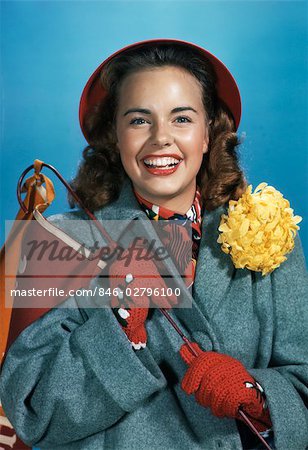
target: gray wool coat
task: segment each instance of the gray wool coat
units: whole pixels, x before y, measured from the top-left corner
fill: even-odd
[[[23,441],[43,449],[86,450],[188,450],[243,449],[236,420],[226,418],[221,419],[212,415],[210,410],[197,404],[194,398],[181,390],[180,383],[187,368],[178,353],[183,341],[159,311],[155,309],[151,318],[147,321],[148,343],[147,348],[134,351],[110,309],[87,307],[100,299],[71,297],[63,303],[61,308],[52,309],[25,329],[11,346],[2,368],[0,395],[5,412]],[[272,418],[276,450],[304,450],[308,443],[307,427],[308,335],[308,285],[304,258],[299,237],[296,238],[295,248],[286,261],[270,275],[263,277],[258,273],[243,269],[235,269],[229,256],[223,253],[217,241],[220,218],[226,209],[222,206],[211,212],[205,212],[194,288],[192,297],[182,281],[182,287],[193,308],[173,309],[170,314],[190,339],[199,343],[204,350],[220,351],[240,360],[265,390]],[[96,213],[98,219],[134,219],[149,220],[135,199],[130,182],[126,180],[119,198]],[[83,211],[51,216],[49,220],[75,237],[90,242],[97,232],[89,220],[72,227],[68,219],[85,217]],[[120,225],[111,229],[112,238],[118,238],[123,230]],[[94,278],[92,285],[99,282]]]

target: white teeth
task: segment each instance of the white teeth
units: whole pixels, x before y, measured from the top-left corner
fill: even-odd
[[[161,157],[163,158],[151,159],[146,159],[145,158],[144,163],[150,166],[154,166],[153,165],[157,166],[161,166],[161,167],[173,164],[177,164],[181,161],[178,159],[177,159],[170,157]]]

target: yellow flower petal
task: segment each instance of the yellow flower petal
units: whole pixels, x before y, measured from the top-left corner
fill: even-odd
[[[288,200],[284,198],[282,194],[273,187],[264,182],[258,185],[252,193],[252,185],[248,186],[246,190],[238,201],[230,200],[228,214],[222,214],[219,228],[220,234],[217,241],[221,246],[222,251],[230,255],[236,268],[246,268],[260,272],[265,275],[270,273],[286,260],[286,256],[294,247],[294,239],[299,228],[297,224],[302,221],[302,217],[293,215],[293,211]]]
[[[261,183],[255,188],[254,193],[258,193],[257,192],[264,189],[268,184],[264,182]]]
[[[302,221],[302,217],[297,215],[293,217],[293,223],[297,224],[301,222]]]

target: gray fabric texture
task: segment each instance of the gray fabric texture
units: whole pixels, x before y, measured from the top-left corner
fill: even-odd
[[[148,344],[145,349],[134,351],[110,309],[88,308],[89,304],[100,299],[72,297],[40,318],[24,330],[12,345],[5,360],[1,374],[0,395],[5,412],[22,440],[43,449],[85,450],[160,450],[241,449],[242,445],[235,420],[217,418],[181,390],[180,383],[187,368],[178,354],[183,341],[159,311],[155,310],[147,322]],[[307,304],[308,294],[307,274],[300,239],[296,237],[295,248],[286,261],[270,275],[266,276],[244,269],[235,269],[229,256],[222,252],[217,241],[220,218],[227,208],[222,207],[210,212],[205,211],[193,295],[179,282],[187,297],[192,303],[192,308],[173,309],[170,314],[189,338],[198,342],[204,350],[213,350],[226,353],[240,360],[265,389],[273,423],[276,450],[304,450],[308,443],[307,428],[308,330]],[[114,219],[148,219],[135,198],[129,180],[126,180],[118,200],[98,211],[96,215],[99,220]],[[99,236],[90,220],[73,229],[67,218],[86,218],[81,211],[51,216],[49,220],[75,237],[90,242]],[[111,230],[113,239],[117,239],[123,231],[120,226]],[[94,278],[91,287],[100,282]]]

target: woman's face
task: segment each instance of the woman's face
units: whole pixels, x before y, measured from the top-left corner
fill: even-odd
[[[208,132],[207,121],[202,99],[202,89],[195,77],[183,69],[171,66],[139,71],[128,76],[122,82],[119,93],[119,99],[116,120],[117,145],[119,149],[122,163],[127,174],[130,178],[136,191],[147,200],[175,211],[185,213],[190,207],[194,198],[196,186],[196,176],[201,165],[203,154],[208,150]]]

